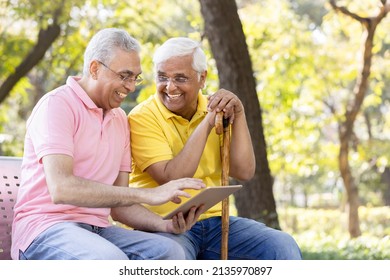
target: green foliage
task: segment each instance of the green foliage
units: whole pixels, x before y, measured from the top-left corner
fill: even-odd
[[[24,78],[16,87],[10,97],[4,103],[0,104],[0,151],[3,155],[14,156],[23,156],[23,146],[25,130],[24,121],[22,118],[23,113],[22,112],[23,108],[29,103],[28,95],[28,91],[30,87],[30,84],[27,78]],[[3,134],[2,135],[3,131],[8,133]]]
[[[0,134],[4,133],[4,141],[1,145],[2,152],[7,155],[22,155],[23,151],[24,125],[28,115],[40,96],[59,84],[58,79],[62,82],[66,71],[70,68],[70,64],[76,60],[71,58],[72,49],[77,52],[78,48],[71,48],[67,47],[73,42],[66,41],[73,38],[66,38],[72,31],[70,16],[71,10],[77,8],[78,1],[45,1],[35,0],[33,1],[7,1],[2,8],[1,14],[0,39],[5,44],[0,44],[0,57],[2,62],[0,66],[0,82],[5,81],[9,75],[13,74],[16,68],[32,49],[36,43],[40,29],[44,28],[55,21],[63,26],[63,35],[52,47],[47,53],[44,59],[35,68],[14,87],[6,101],[0,104]]]
[[[277,0],[251,1],[239,0],[239,11],[252,61],[262,113],[270,165],[275,178],[275,195],[278,201],[287,202],[286,195],[291,196],[290,203],[295,203],[295,195],[304,195],[340,192],[342,188],[337,164],[338,148],[338,122],[341,120],[359,69],[361,54],[362,27],[354,21],[331,11],[325,0],[318,1],[302,0]],[[141,89],[129,98],[123,107],[127,112],[138,102],[146,99],[155,92],[152,56],[155,49],[168,37],[179,36],[188,36],[202,41],[209,59],[208,79],[204,93],[213,93],[218,87],[218,74],[207,41],[203,39],[203,24],[197,0],[188,1],[166,0],[150,2],[141,0],[119,1],[110,0],[70,1],[17,0],[0,2],[0,82],[4,81],[36,42],[39,29],[53,21],[56,8],[61,7],[61,35],[46,54],[45,58],[15,87],[7,101],[0,105],[0,134],[10,135],[12,140],[2,144],[2,150],[10,155],[22,153],[24,124],[33,106],[43,94],[64,83],[68,75],[77,75],[82,71],[83,53],[86,45],[92,35],[98,30],[105,27],[118,27],[127,29],[143,45],[141,53],[144,83]],[[356,139],[350,162],[359,185],[359,190],[363,204],[383,205],[381,194],[386,187],[380,181],[383,170],[389,165],[390,115],[390,37],[388,33],[390,25],[389,15],[378,28],[375,40],[376,55],[372,65],[370,88],[364,103],[364,114],[359,115],[355,126]],[[368,15],[376,10],[376,1],[348,1],[343,4],[351,4],[354,11]]]
[[[44,59],[29,73],[29,77],[15,87],[12,92],[10,98],[17,96],[22,93],[21,90],[28,91],[30,103],[21,108],[13,108],[21,114],[14,118],[6,115],[7,109],[6,103],[0,105],[0,132],[21,142],[11,142],[15,147],[7,152],[12,154],[11,150],[20,155],[23,141],[15,135],[15,130],[9,128],[4,122],[17,123],[23,126],[32,108],[42,95],[65,82],[68,75],[78,75],[82,72],[83,55],[87,42],[96,31],[102,28],[109,27],[125,28],[142,43],[142,57],[143,76],[145,80],[140,92],[136,92],[122,107],[128,111],[136,104],[135,100],[142,101],[154,93],[155,89],[151,55],[159,44],[169,37],[176,36],[188,36],[200,40],[200,32],[202,27],[198,1],[158,1],[152,4],[146,1],[136,0],[121,2],[109,0],[99,1],[57,1],[47,2],[40,0],[29,1],[17,0],[4,3],[0,13],[4,17],[0,18],[0,39],[6,43],[0,45],[0,59],[5,62],[0,64],[0,82],[4,81],[22,60],[35,44],[39,30],[54,20],[54,11],[60,7],[61,14],[59,20],[62,29],[61,35],[53,44],[46,54]],[[209,82],[207,90],[216,88],[217,74],[212,68],[209,73]],[[38,13],[31,13],[34,9]],[[213,60],[209,60],[212,66]],[[5,143],[1,148],[5,149]]]
[[[293,235],[300,247],[302,251],[304,259],[339,260],[345,259],[354,260],[368,260],[375,259],[377,260],[390,259],[390,207],[384,207],[372,208],[361,207],[359,211],[361,226],[363,233],[361,237],[351,240],[346,231],[348,221],[346,212],[335,209],[312,209],[292,208],[278,209],[279,217],[281,226],[283,230]]]
[[[338,154],[338,123],[343,120],[345,109],[353,96],[352,91],[361,64],[363,28],[358,22],[330,11],[328,5],[314,10],[306,9],[321,4],[305,0],[283,1],[273,1],[269,0],[258,3],[251,2],[242,6],[240,13],[251,54],[257,82],[258,94],[261,107],[271,169],[275,176],[276,193],[282,189],[286,192],[300,193],[308,193],[322,192],[336,183],[339,176],[337,160]],[[377,54],[374,58],[372,70],[372,80],[364,104],[365,115],[358,115],[355,128],[356,138],[354,144],[354,148],[351,152],[350,164],[365,198],[384,187],[378,182],[383,168],[388,162],[387,151],[376,157],[369,153],[363,154],[359,145],[368,146],[367,141],[374,143],[373,139],[368,140],[369,136],[388,142],[390,134],[384,133],[388,128],[388,103],[388,72],[389,62],[388,47],[382,43],[389,41],[386,31],[390,25],[388,18],[378,28],[375,40],[375,47]],[[352,3],[351,9],[359,14],[368,15],[378,11],[374,1],[343,1],[345,5]],[[370,143],[370,151],[385,149]],[[318,20],[318,15],[325,15],[322,19]]]

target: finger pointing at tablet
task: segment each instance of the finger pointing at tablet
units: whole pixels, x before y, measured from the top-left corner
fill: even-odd
[[[184,197],[188,198],[192,197],[184,189],[192,189],[199,190],[206,187],[202,180],[193,178],[183,178],[181,179],[173,180],[158,187],[155,188],[145,189],[142,190],[148,190],[146,201],[147,204],[152,205],[159,205],[171,201],[175,203],[181,203],[181,198],[179,197]]]

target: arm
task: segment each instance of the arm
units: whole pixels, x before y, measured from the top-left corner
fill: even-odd
[[[205,119],[201,122],[191,135],[180,152],[173,158],[171,160],[158,162],[149,166],[146,170],[157,183],[162,184],[168,182],[169,180],[187,177],[193,177],[198,167],[208,137],[213,127],[211,119],[215,119],[215,112],[207,115]]]
[[[50,155],[43,157],[43,162],[46,179],[53,202],[57,204],[70,204],[82,207],[111,207],[129,206],[135,203],[144,203],[152,205],[158,205],[170,201],[177,203],[180,202],[180,196],[189,197],[187,193],[182,190],[186,188],[199,189],[205,186],[201,180],[188,178],[173,181],[164,185],[150,189],[128,188],[128,173],[121,172],[116,182],[121,182],[120,186],[113,188],[113,186],[93,181],[78,177],[73,174],[73,161],[72,157],[64,155]]]
[[[232,92],[220,88],[209,100],[209,112],[204,119],[198,126],[185,144],[182,150],[173,159],[158,162],[151,165],[144,170],[152,176],[152,178],[161,184],[173,179],[184,177],[192,177],[195,173],[199,164],[208,137],[215,124],[215,118],[216,112],[224,111],[224,117],[229,118],[232,125],[231,152],[230,155],[230,176],[240,180],[248,180],[253,177],[255,170],[255,158],[253,148],[244,110],[242,103]]]
[[[240,180],[250,180],[254,176],[256,165],[254,152],[250,134],[249,131],[246,120],[245,113],[235,117],[232,127],[232,131],[230,151],[230,176]]]
[[[192,208],[188,215],[185,218],[182,213],[177,214],[179,215],[174,216],[172,220],[163,220],[162,217],[152,212],[140,204],[134,204],[128,207],[119,207],[111,209],[111,215],[114,220],[120,222],[138,230],[153,232],[166,232],[178,234],[183,233],[190,229],[196,222],[199,218],[202,208]]]
[[[167,232],[179,234],[189,230],[198,219],[201,212],[194,208],[191,211],[185,219],[181,213],[170,220],[164,220],[158,215],[150,211],[140,204],[136,203],[126,207],[116,207],[111,209],[111,215],[114,220],[122,223],[139,230],[154,232]],[[114,184],[118,186],[122,186],[127,187],[128,183],[128,173],[121,172]]]
[[[254,176],[256,165],[254,152],[249,129],[247,125],[244,107],[238,97],[231,92],[223,89],[221,89],[209,98],[209,109],[217,112],[224,111],[224,117],[229,119],[232,126],[232,130],[230,150],[230,176],[240,180],[249,180]]]

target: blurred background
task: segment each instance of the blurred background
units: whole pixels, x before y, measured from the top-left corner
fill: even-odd
[[[0,155],[22,156],[26,120],[37,101],[46,93],[63,84],[69,75],[81,75],[84,49],[92,35],[101,28],[112,27],[123,28],[140,41],[144,83],[122,106],[127,113],[138,103],[154,93],[155,89],[151,55],[157,46],[170,37],[185,36],[201,41],[209,59],[208,81],[204,94],[211,94],[221,86],[232,90],[239,96],[245,106],[256,154],[257,166],[255,178],[249,182],[242,182],[247,188],[231,199],[234,214],[255,219],[292,234],[300,246],[305,259],[390,259],[390,70],[390,0],[380,0],[235,0],[166,0],[152,1],[132,0],[122,1],[106,0],[86,1],[0,0]]]

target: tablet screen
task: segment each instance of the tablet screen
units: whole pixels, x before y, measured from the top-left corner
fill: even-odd
[[[198,207],[204,205],[204,212],[236,191],[243,187],[241,185],[232,185],[228,186],[218,186],[208,187],[184,203],[180,205],[174,210],[162,218],[165,219],[170,219],[179,212],[183,212],[184,216],[186,216],[187,212],[194,206]]]

